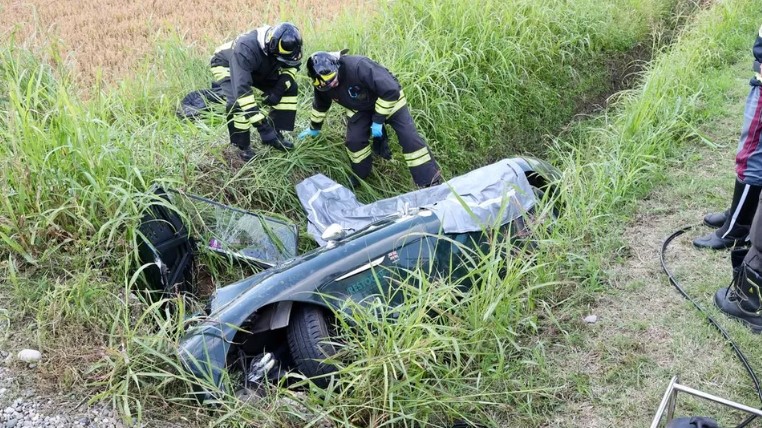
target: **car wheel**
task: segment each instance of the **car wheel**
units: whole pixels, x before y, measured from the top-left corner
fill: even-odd
[[[334,365],[324,363],[321,360],[334,356],[337,352],[335,346],[331,343],[332,337],[333,316],[325,309],[315,305],[300,305],[294,307],[288,327],[287,335],[289,347],[297,370],[305,376],[311,378],[317,386],[324,388],[329,385],[329,374],[337,370]]]

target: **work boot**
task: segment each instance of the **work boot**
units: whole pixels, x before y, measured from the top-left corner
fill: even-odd
[[[273,140],[263,140],[263,144],[269,145],[280,151],[285,151],[295,148],[292,142],[284,136],[282,135],[280,131],[276,130],[276,138]]]
[[[264,120],[261,124],[256,127],[261,137],[262,143],[273,147],[280,151],[284,151],[294,148],[293,144],[281,134],[280,130],[274,129],[268,120]]]
[[[717,229],[721,227],[725,222],[727,218],[728,210],[721,212],[710,213],[705,216],[703,220],[704,224],[709,227]]]
[[[255,154],[254,150],[250,147],[249,147],[245,149],[241,149],[239,152],[239,156],[244,162],[248,162],[249,161],[253,158]]]
[[[762,284],[762,276],[743,261],[748,251],[747,249],[739,249],[731,252],[731,261],[733,268],[733,280],[730,286],[717,291],[714,297],[714,303],[721,311],[747,325],[755,333],[762,333],[762,317],[760,309],[760,284]]]
[[[721,249],[744,245],[758,204],[761,187],[757,186],[748,185],[736,180],[732,202],[724,223],[719,229],[702,237],[697,238],[692,243],[697,247],[702,248]]]

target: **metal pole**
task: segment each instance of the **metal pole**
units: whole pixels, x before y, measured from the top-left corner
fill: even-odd
[[[678,377],[674,376],[671,380],[665,393],[662,399],[658,409],[654,418],[651,424],[650,428],[657,428],[669,401],[676,384],[677,384]]]
[[[750,407],[725,399],[685,386],[676,383],[673,387],[677,390],[712,401],[743,411],[760,416],[762,416],[762,410]]]

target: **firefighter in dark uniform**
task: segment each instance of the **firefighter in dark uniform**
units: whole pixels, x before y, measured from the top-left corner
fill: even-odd
[[[372,150],[382,155],[384,148],[370,147],[369,138],[373,138],[375,144],[384,141],[384,124],[389,124],[396,133],[408,167],[417,187],[427,187],[441,183],[441,172],[429,148],[418,133],[407,106],[405,96],[398,81],[387,69],[364,56],[346,55],[342,52],[316,52],[307,60],[307,71],[315,88],[310,127],[300,134],[298,138],[314,137],[319,134],[328,110],[334,101],[347,109],[348,123],[346,134],[346,146],[353,171],[358,178],[364,179],[370,174],[372,167]],[[392,155],[387,151],[386,157]]]
[[[214,78],[212,88],[224,98],[227,104],[227,123],[231,143],[239,148],[241,158],[248,161],[255,155],[250,143],[250,128],[255,126],[263,143],[281,150],[291,149],[294,145],[282,135],[281,130],[293,131],[296,115],[298,89],[294,78],[301,63],[302,39],[298,28],[287,22],[274,27],[264,26],[240,35],[236,39],[217,48],[211,60],[211,67]],[[254,89],[261,91],[263,98],[262,103],[271,107],[267,117],[260,108]]]
[[[733,198],[729,209],[723,212],[709,214],[703,218],[705,224],[719,229],[693,241],[694,245],[701,248],[723,249],[745,244],[762,189],[762,73],[759,66],[762,61],[762,29],[760,27],[752,51],[755,60],[753,69],[757,73],[750,81],[751,88],[746,103],[744,113],[744,121],[738,145],[735,163],[736,177]]]

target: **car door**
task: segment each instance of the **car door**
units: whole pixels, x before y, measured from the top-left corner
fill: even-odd
[[[427,274],[435,271],[436,258],[435,247],[435,241],[434,237],[418,235],[406,235],[396,240],[393,246],[386,252],[369,256],[368,262],[338,277],[330,283],[320,289],[324,295],[338,296],[358,302],[369,302],[373,300],[380,299],[394,305],[401,303],[404,295],[400,291],[400,284],[406,284],[417,285],[410,282],[411,273],[420,268]]]

